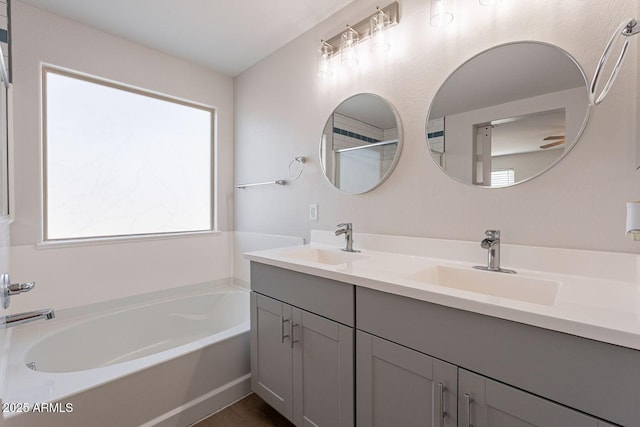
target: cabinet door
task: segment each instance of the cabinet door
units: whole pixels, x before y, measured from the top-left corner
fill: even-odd
[[[299,426],[351,427],[354,423],[354,407],[353,328],[338,323],[302,310],[293,308],[293,349],[294,423]]]
[[[558,426],[602,427],[608,425],[597,419],[547,400],[462,369],[459,369],[459,400],[458,404],[460,425],[464,427],[524,427],[537,426],[541,427]]]
[[[457,367],[424,354],[357,330],[356,339],[356,364],[357,424],[362,427],[419,426],[454,427],[457,423]]]
[[[291,307],[276,300],[251,292],[251,380],[252,390],[269,404],[289,419],[293,421],[292,380],[291,324]]]

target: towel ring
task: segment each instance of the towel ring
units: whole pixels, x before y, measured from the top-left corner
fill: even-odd
[[[293,180],[297,180],[301,175],[304,169],[305,157],[301,156],[297,156],[289,163],[288,170],[288,175],[289,179]],[[294,166],[295,165],[299,165],[299,169],[296,175],[294,172],[292,175],[292,166]]]
[[[637,24],[636,19],[627,19],[621,23],[610,39],[599,61],[589,92],[589,97],[591,105],[598,105],[604,100],[615,81],[625,59],[629,43],[629,37],[637,33],[634,28]],[[623,45],[613,70],[600,95],[596,97],[597,87],[600,81],[602,71],[611,54],[611,51],[618,36],[624,37]]]

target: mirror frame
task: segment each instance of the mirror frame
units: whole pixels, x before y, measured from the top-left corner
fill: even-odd
[[[581,138],[588,123],[590,117],[592,106],[589,100],[589,80],[579,62],[568,52],[559,46],[546,42],[531,40],[520,40],[499,44],[485,49],[469,58],[450,72],[446,78],[441,84],[431,100],[425,122],[424,134],[429,156],[438,169],[448,177],[458,182],[471,187],[486,189],[500,189],[513,187],[532,180],[547,172],[555,166],[567,156]],[[568,144],[564,152],[550,164],[539,172],[524,179],[505,186],[498,186],[494,187],[485,185],[479,185],[465,182],[458,178],[450,174],[443,168],[438,163],[431,152],[427,136],[429,119],[434,102],[443,87],[457,71],[473,60],[482,55],[497,48],[519,44],[535,44],[550,47],[557,50],[565,55],[576,67],[580,73],[584,81],[585,85],[586,108],[584,118],[580,127],[573,141]]]
[[[322,127],[320,142],[318,146],[318,155],[323,175],[327,182],[335,189],[344,194],[351,195],[355,195],[364,194],[377,188],[385,182],[394,171],[399,161],[402,152],[404,136],[402,122],[399,114],[395,107],[385,98],[376,94],[368,92],[364,92],[354,94],[342,100],[332,111]],[[375,185],[361,192],[348,192],[341,189],[332,182],[327,174],[326,166],[322,160],[322,138],[328,122],[336,112],[337,109],[345,102],[357,96],[361,96],[362,95],[369,95],[377,98],[383,101],[394,115],[396,121],[398,132],[398,141],[395,155],[393,160],[386,172]]]

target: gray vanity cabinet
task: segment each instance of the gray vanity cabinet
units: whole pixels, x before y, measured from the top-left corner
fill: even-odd
[[[487,427],[573,426],[580,427],[614,427],[609,424],[571,409],[471,372],[459,368],[459,392],[458,401],[460,426]]]
[[[354,389],[353,352],[354,332],[352,328],[302,310],[293,309],[293,369],[294,423],[299,426],[325,426],[348,427],[353,426],[354,418],[353,404]]]
[[[290,324],[292,312],[291,307],[281,302],[252,292],[251,299],[251,343],[252,353],[260,356],[251,359],[251,383],[253,391],[261,397],[270,405],[289,419],[293,419],[292,383],[293,379],[292,364],[292,353],[290,343]]]
[[[357,330],[356,335],[356,357],[357,423],[359,427],[377,426],[381,427],[392,426],[410,427],[414,426],[455,427],[457,423],[457,367],[413,350]]]
[[[252,390],[264,400],[298,426],[351,427],[354,423],[354,290],[353,285],[307,275],[258,263],[251,263],[251,348]]]
[[[640,383],[640,351],[612,345],[550,330],[361,287],[357,287],[357,329],[459,367],[458,399],[458,425],[479,427],[540,426],[607,426],[603,420],[620,425],[640,427],[640,395],[637,388]],[[465,393],[471,398],[472,419],[470,424],[466,413]],[[358,401],[365,385],[358,379]],[[358,364],[362,360],[358,353]],[[358,342],[357,351],[361,350]]]

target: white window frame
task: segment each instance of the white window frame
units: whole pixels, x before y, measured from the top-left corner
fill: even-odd
[[[124,240],[137,240],[144,239],[151,240],[178,237],[196,236],[206,234],[217,234],[216,166],[217,138],[217,110],[213,107],[128,85],[123,83],[105,79],[79,72],[43,64],[41,68],[41,122],[42,136],[42,239],[43,245],[91,244],[97,242],[110,242]],[[210,186],[210,199],[209,214],[210,221],[208,229],[170,232],[159,232],[138,234],[105,235],[97,236],[58,238],[52,239],[48,237],[47,160],[47,73],[64,76],[124,91],[131,93],[206,111],[210,114],[211,119],[210,128],[210,168],[209,172]]]

